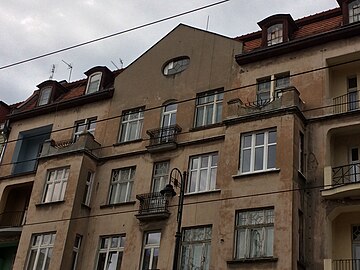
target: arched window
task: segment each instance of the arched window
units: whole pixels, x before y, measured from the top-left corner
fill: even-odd
[[[183,71],[188,67],[190,62],[190,58],[186,56],[182,56],[171,60],[164,64],[163,73],[166,76],[173,75],[179,73]]]
[[[86,92],[88,94],[93,93],[99,91],[101,79],[102,73],[100,72],[92,74],[89,78]]]
[[[359,22],[360,20],[360,0],[354,0],[356,1],[349,2],[348,6],[349,18],[349,23]]]
[[[52,87],[44,87],[46,88],[42,89],[41,88],[40,95],[38,102],[38,106],[40,106],[45,105],[49,103],[52,89]]]
[[[283,42],[283,24],[274,24],[267,29],[267,45],[270,46]]]

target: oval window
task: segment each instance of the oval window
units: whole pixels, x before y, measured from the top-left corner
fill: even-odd
[[[163,73],[165,76],[172,75],[179,73],[186,69],[189,65],[190,61],[190,58],[186,56],[181,56],[183,57],[176,58],[169,61],[165,64],[163,69]]]

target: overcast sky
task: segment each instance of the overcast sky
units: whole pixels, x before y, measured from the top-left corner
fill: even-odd
[[[56,65],[53,79],[59,81],[69,79],[69,70],[64,61],[73,66],[71,81],[85,78],[84,72],[90,68],[102,64],[112,70],[117,69],[112,63],[121,68],[120,58],[125,68],[150,47],[180,23],[200,28],[205,30],[209,18],[208,30],[225,36],[234,37],[259,30],[257,22],[271,15],[279,13],[289,13],[296,19],[333,8],[338,7],[337,0],[306,0],[300,1],[290,0],[230,0],[229,2],[151,26],[147,27],[85,46],[20,65],[0,70],[0,100],[10,104],[25,100],[36,90],[36,86],[50,77],[52,65]],[[39,0],[0,0],[0,67],[29,58],[124,30],[213,3],[219,0],[174,0],[170,1],[160,0],[63,0],[59,1]]]

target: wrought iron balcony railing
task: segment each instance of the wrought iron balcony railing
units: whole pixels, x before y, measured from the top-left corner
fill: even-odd
[[[177,134],[181,132],[181,127],[177,125],[173,125],[171,126],[149,130],[148,129],[147,133],[150,137],[150,146],[153,146],[161,144],[170,143],[176,143]]]
[[[153,193],[150,193],[137,195],[136,197],[140,202],[139,214],[157,213],[160,212],[168,212],[168,200],[161,193],[157,192]]]
[[[0,214],[0,228],[16,227],[20,227],[25,224],[26,215],[26,211],[7,211]]]
[[[332,270],[360,270],[360,259],[342,259],[338,260],[333,260],[332,263]]]
[[[352,91],[340,96],[333,98],[333,112],[336,113],[342,113],[355,110],[358,110],[360,107],[359,91]]]
[[[360,182],[360,163],[355,163],[347,165],[335,167],[332,168],[332,182],[334,185],[347,184],[351,183]]]

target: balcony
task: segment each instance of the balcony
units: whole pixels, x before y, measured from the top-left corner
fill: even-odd
[[[360,259],[342,259],[338,260],[332,260],[331,266],[331,270],[360,270]]]
[[[360,108],[359,91],[352,91],[340,96],[333,98],[333,113],[335,114],[344,113],[352,111],[357,110]]]
[[[149,130],[148,129],[147,133],[150,137],[150,142],[148,146],[147,147],[148,151],[152,153],[176,149],[177,145],[177,136],[181,131],[181,127],[177,125],[173,125],[171,126]]]
[[[360,163],[355,163],[341,166],[333,167],[328,166],[324,168],[324,181],[325,187],[321,195],[329,199],[341,199],[347,197],[353,197],[360,196]]]
[[[41,153],[40,154],[40,158],[65,154],[80,152],[88,152],[98,157],[98,153],[100,150],[100,143],[96,142],[93,135],[89,132],[85,132],[81,134],[75,142],[73,139],[61,141],[48,140],[44,142]]]
[[[26,211],[5,211],[7,212],[0,213],[0,232],[2,231],[6,231],[9,229],[11,230],[22,227],[25,223],[26,217]]]
[[[134,215],[141,221],[150,221],[167,219],[170,215],[170,213],[168,210],[168,201],[161,193],[157,192],[153,193],[150,193],[137,195],[136,197],[139,201],[140,203],[138,214]]]

